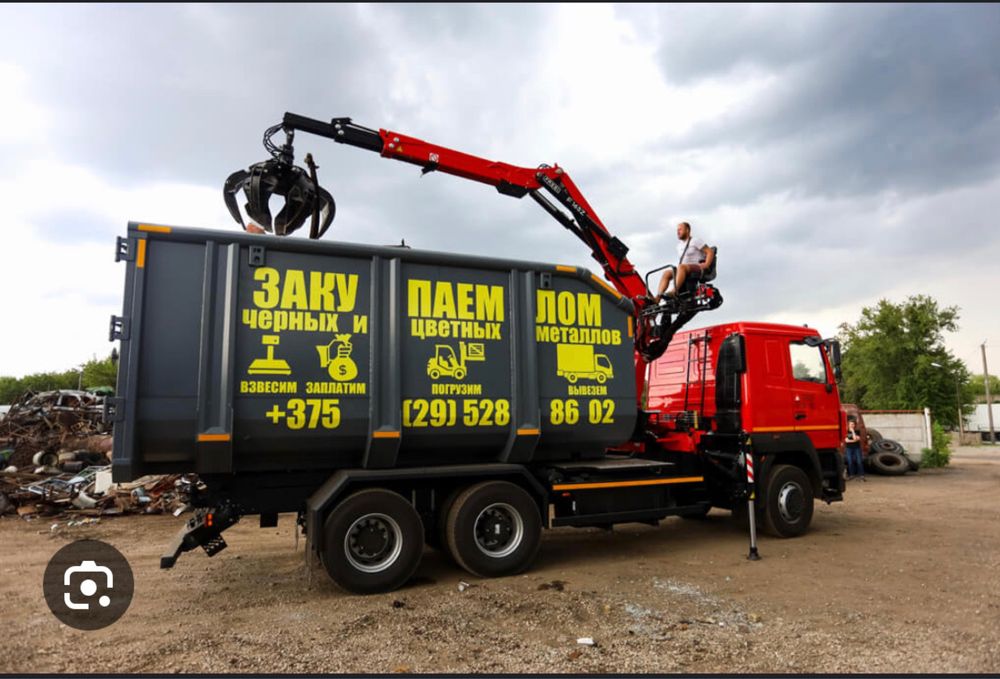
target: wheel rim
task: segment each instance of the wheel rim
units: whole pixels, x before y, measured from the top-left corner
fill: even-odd
[[[805,497],[802,488],[797,483],[791,482],[787,482],[780,489],[778,495],[778,506],[779,512],[783,519],[788,522],[793,523],[799,520],[803,514],[805,503]]]
[[[352,523],[345,536],[344,543],[345,556],[354,568],[365,573],[379,573],[391,567],[398,559],[402,549],[402,532],[397,522],[387,515],[379,513],[370,513],[359,518]]]
[[[476,520],[474,529],[476,545],[481,552],[492,558],[502,558],[510,555],[518,548],[524,538],[524,524],[519,512],[510,505],[505,503],[493,503],[481,511]]]

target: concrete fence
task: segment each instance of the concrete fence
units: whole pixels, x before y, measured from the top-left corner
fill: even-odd
[[[872,410],[870,411],[861,411],[866,427],[870,429],[875,428],[882,434],[883,438],[894,440],[900,443],[907,452],[919,459],[922,449],[932,447],[929,438],[928,426],[924,411],[896,411]]]

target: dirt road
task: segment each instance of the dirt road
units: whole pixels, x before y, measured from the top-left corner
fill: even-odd
[[[395,593],[365,597],[346,595],[304,564],[302,542],[295,552],[291,517],[283,517],[278,529],[258,529],[251,518],[226,533],[230,548],[210,560],[199,552],[184,555],[172,571],[158,570],[158,556],[182,520],[167,516],[104,519],[98,526],[50,529],[53,519],[28,522],[8,516],[0,521],[0,606],[4,643],[0,672],[964,672],[1000,672],[1000,457],[982,447],[957,450],[952,467],[894,478],[870,477],[867,483],[851,482],[845,503],[818,506],[810,534],[795,540],[761,539],[761,562],[747,562],[747,535],[732,524],[727,512],[713,511],[705,521],[665,520],[659,528],[629,525],[613,531],[561,529],[547,532],[536,566],[521,577],[479,581],[449,564],[438,552],[428,551],[414,583]],[[86,537],[109,541],[127,556],[135,573],[135,599],[125,616],[109,628],[86,633],[62,626],[46,608],[41,591],[42,572],[51,554],[69,541]],[[578,637],[593,637],[596,646],[577,645]]]

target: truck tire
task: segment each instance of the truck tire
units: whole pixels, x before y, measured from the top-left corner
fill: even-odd
[[[338,505],[327,517],[324,527],[324,545],[321,555],[321,561],[333,581],[342,588],[353,593],[366,594],[391,591],[403,585],[413,574],[419,565],[424,545],[424,530],[419,515],[413,506],[397,493],[382,489],[366,489],[353,494]]]
[[[867,431],[870,440],[873,445],[883,440],[882,434],[876,429],[868,428]]]
[[[889,476],[900,476],[906,473],[911,469],[908,460],[903,455],[891,452],[880,451],[872,454],[869,458],[872,470],[879,474]]]
[[[487,481],[470,486],[457,496],[448,514],[446,528],[448,551],[457,564],[472,574],[482,577],[493,577],[516,574],[528,568],[537,554],[541,539],[541,518],[536,503],[524,489],[512,483],[504,481]]]
[[[904,451],[904,449],[902,445],[896,441],[888,439],[883,439],[871,447],[877,452],[887,452],[902,455]]]
[[[771,470],[766,481],[766,491],[764,497],[764,530],[774,536],[784,538],[795,537],[803,534],[807,531],[812,519],[814,504],[813,488],[806,473],[798,467],[791,465],[775,465]]]
[[[919,470],[921,464],[919,460],[915,460],[903,451],[902,455],[907,462],[910,470],[915,472]]]

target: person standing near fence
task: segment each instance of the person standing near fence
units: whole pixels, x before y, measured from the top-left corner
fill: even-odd
[[[852,419],[848,421],[848,432],[845,438],[845,454],[849,479],[860,477],[862,481],[865,481],[863,461],[862,462],[861,440],[860,436],[856,430],[856,421]]]

